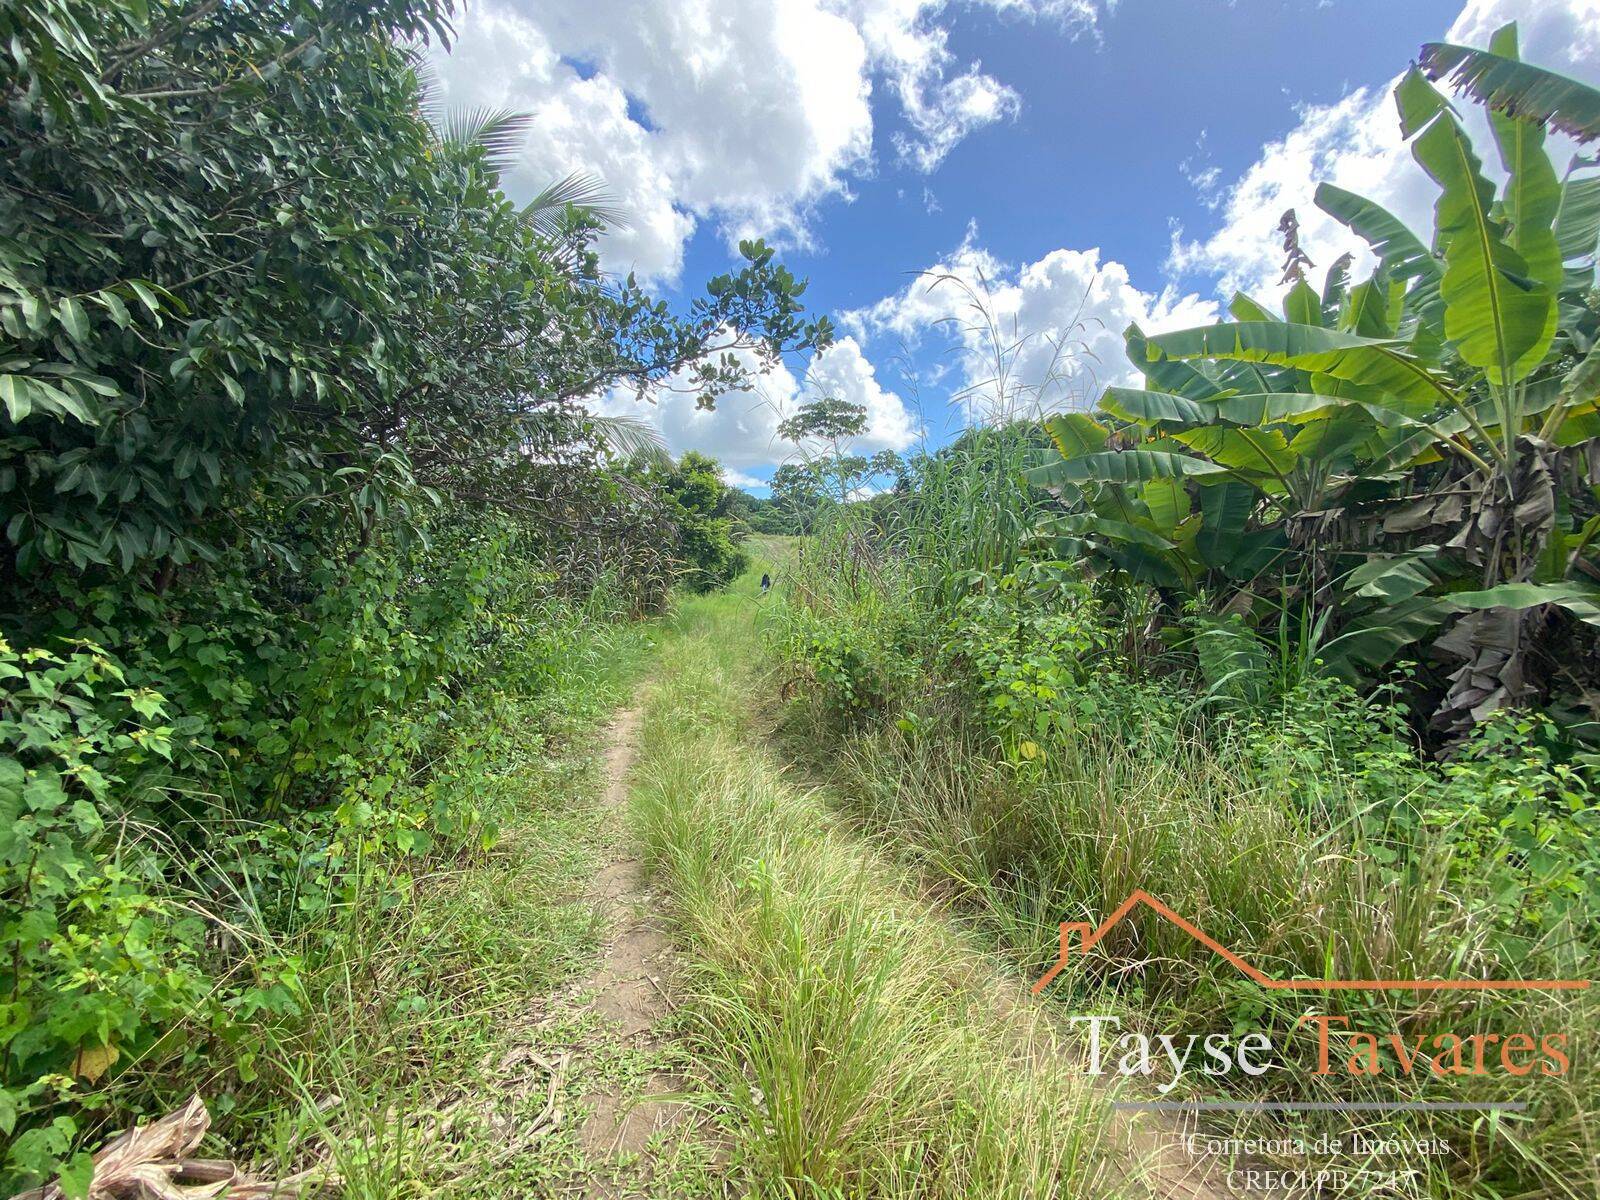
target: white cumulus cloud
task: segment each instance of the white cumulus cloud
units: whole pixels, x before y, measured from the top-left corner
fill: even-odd
[[[1321,272],[1343,253],[1351,252],[1363,269],[1372,261],[1361,241],[1313,204],[1316,184],[1326,181],[1379,202],[1427,239],[1437,192],[1401,139],[1392,91],[1397,78],[1381,88],[1358,88],[1334,104],[1303,106],[1296,127],[1264,146],[1258,160],[1219,197],[1220,225],[1198,237],[1174,234],[1168,269],[1175,277],[1216,276],[1222,295],[1241,289],[1265,300],[1280,295],[1283,254],[1276,230],[1281,214],[1293,207],[1300,223],[1302,243]],[[1600,0],[1471,0],[1441,40],[1485,47],[1493,33],[1508,21],[1517,20],[1523,59],[1589,82],[1600,82]],[[1457,104],[1484,157],[1486,172],[1498,173],[1498,163],[1481,110],[1467,98]],[[1558,168],[1564,167],[1573,145],[1553,137],[1548,145]]]
[[[1102,258],[1100,249],[1055,248],[1037,260],[1013,266],[1000,261],[980,245],[974,227],[960,247],[901,291],[843,317],[846,327],[862,337],[894,336],[916,345],[931,337],[947,340],[959,355],[955,393],[970,391],[970,417],[993,419],[1090,405],[1105,385],[1133,382],[1138,378],[1124,351],[1123,332],[1133,322],[1149,333],[1204,324],[1217,318],[1216,302],[1170,288],[1151,293],[1135,286],[1124,263]]]
[[[846,335],[813,360],[800,378],[783,363],[758,378],[751,390],[720,395],[712,412],[699,407],[694,390],[663,389],[652,402],[641,403],[630,393],[611,394],[594,407],[604,415],[626,414],[644,419],[657,427],[674,456],[692,449],[716,458],[722,465],[727,479],[741,487],[760,484],[751,472],[771,468],[795,455],[797,448],[780,437],[779,424],[807,400],[828,396],[863,406],[868,427],[851,449],[869,455],[883,449],[903,451],[917,441],[922,431],[916,416],[898,394],[884,387],[855,337]],[[755,365],[752,356],[739,354],[747,366]]]
[[[495,106],[531,112],[535,117],[517,165],[504,181],[510,194],[524,198],[575,169],[601,176],[628,215],[632,227],[606,233],[601,248],[607,267],[655,279],[674,279],[681,269],[684,245],[700,222],[710,221],[731,238],[760,233],[804,245],[811,211],[828,197],[848,197],[850,178],[872,171],[873,83],[883,81],[909,126],[893,139],[902,160],[930,172],[959,141],[985,126],[1015,116],[1023,100],[1014,89],[953,53],[944,24],[945,0],[474,0],[457,13],[454,48],[433,56],[443,101],[456,107]],[[971,0],[967,7],[1047,23],[1070,36],[1093,30],[1101,10],[1115,0]]]

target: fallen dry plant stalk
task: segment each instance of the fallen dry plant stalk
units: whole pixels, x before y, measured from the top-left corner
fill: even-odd
[[[231,1200],[296,1200],[304,1186],[336,1185],[338,1176],[325,1168],[316,1167],[276,1182],[248,1175],[230,1160],[191,1158],[209,1128],[210,1117],[202,1099],[197,1094],[183,1107],[146,1126],[134,1125],[93,1155],[93,1174],[88,1193],[89,1200],[211,1200],[225,1194]],[[12,1200],[64,1200],[64,1191],[58,1180],[15,1196]]]

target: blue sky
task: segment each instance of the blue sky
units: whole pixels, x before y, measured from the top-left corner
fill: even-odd
[[[1013,17],[968,11],[950,21],[952,49],[961,60],[974,60],[1025,97],[1020,116],[963,140],[931,175],[895,163],[889,135],[905,126],[887,97],[879,98],[874,143],[879,175],[854,183],[855,201],[828,203],[814,225],[817,253],[788,253],[793,268],[811,277],[814,301],[833,310],[869,305],[960,242],[970,221],[976,221],[987,249],[1008,262],[1034,259],[1057,245],[1096,246],[1127,265],[1136,278],[1159,280],[1168,249],[1170,218],[1195,227],[1208,215],[1179,163],[1198,158],[1231,178],[1247,169],[1266,142],[1294,125],[1296,105],[1336,101],[1356,85],[1382,85],[1412,58],[1421,42],[1439,37],[1460,8],[1459,2],[1370,0],[1241,0],[1232,6],[1208,0],[1125,0],[1100,22],[1100,39],[1070,38]],[[715,230],[701,227],[690,246],[684,281],[698,280],[727,266],[726,249]],[[934,196],[940,211],[925,212],[924,188]]]
[[[945,404],[952,391],[985,380],[982,339],[949,324],[967,313],[954,285],[930,292],[918,272],[947,271],[970,285],[989,279],[991,308],[1026,341],[1009,364],[1019,396],[1043,408],[1085,403],[1121,375],[1120,332],[1130,319],[1158,329],[1208,321],[1236,287],[1272,300],[1280,254],[1272,233],[1283,208],[1295,207],[1318,270],[1357,243],[1309,203],[1316,180],[1329,179],[1374,197],[1425,230],[1433,195],[1398,138],[1387,88],[1425,40],[1483,41],[1505,19],[1519,19],[1525,57],[1592,80],[1600,69],[1600,4],[1587,0],[1043,0],[650,0],[488,0],[458,15],[459,44],[439,68],[450,102],[508,104],[535,114],[522,163],[506,180],[515,195],[576,168],[603,176],[633,220],[602,243],[608,268],[638,271],[671,297],[728,268],[738,236],[763,234],[810,283],[809,304],[841,318],[842,342],[815,364],[789,363],[751,396],[725,398],[710,417],[670,392],[642,411],[631,398],[602,398],[600,407],[649,416],[674,450],[700,448],[723,459],[733,480],[753,487],[796,449],[774,439],[778,418],[810,394],[829,392],[867,405],[872,422],[862,450],[942,442],[967,416]]]

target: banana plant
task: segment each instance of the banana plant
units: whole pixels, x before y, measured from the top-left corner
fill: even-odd
[[[1518,63],[1515,25],[1499,30],[1482,60],[1441,49],[1424,65],[1491,101],[1490,123],[1506,183],[1497,191],[1450,100],[1417,68],[1396,87],[1401,123],[1416,161],[1438,188],[1432,239],[1424,240],[1376,203],[1326,184],[1316,203],[1368,242],[1379,262],[1371,278],[1351,287],[1346,263],[1337,263],[1319,294],[1301,278],[1284,297],[1282,317],[1247,296],[1234,297],[1228,322],[1149,337],[1130,329],[1127,346],[1147,386],[1107,389],[1095,415],[1059,419],[1052,428],[1061,458],[1035,472],[1035,480],[1082,501],[1057,526],[1115,561],[1156,562],[1185,584],[1211,565],[1191,555],[1194,503],[1235,488],[1248,502],[1250,531],[1281,530],[1286,567],[1310,568],[1315,596],[1326,599],[1331,574],[1342,577],[1345,629],[1329,648],[1349,668],[1371,668],[1447,621],[1454,626],[1439,644],[1465,661],[1452,680],[1441,720],[1458,730],[1491,707],[1529,697],[1525,647],[1554,605],[1587,622],[1600,601],[1583,576],[1600,577],[1590,560],[1596,493],[1570,487],[1575,476],[1591,484],[1600,464],[1600,326],[1593,301],[1595,255],[1600,238],[1600,180],[1581,162],[1558,177],[1545,149],[1544,116],[1558,111],[1579,130],[1589,129],[1580,93],[1506,67]],[[1524,104],[1510,93],[1529,78],[1539,90]],[[1174,486],[1190,498],[1189,509],[1166,499]]]

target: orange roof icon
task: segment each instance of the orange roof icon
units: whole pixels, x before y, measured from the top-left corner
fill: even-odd
[[[1253,981],[1268,989],[1317,991],[1340,990],[1481,991],[1526,990],[1580,990],[1590,987],[1590,980],[1364,980],[1282,980],[1274,979],[1216,940],[1157,898],[1137,888],[1097,928],[1088,922],[1061,922],[1060,927],[1060,950],[1058,959],[1032,987],[1033,994],[1041,993],[1065,967],[1072,952],[1072,933],[1079,934],[1079,954],[1086,954],[1139,905],[1147,906],[1233,965]]]

